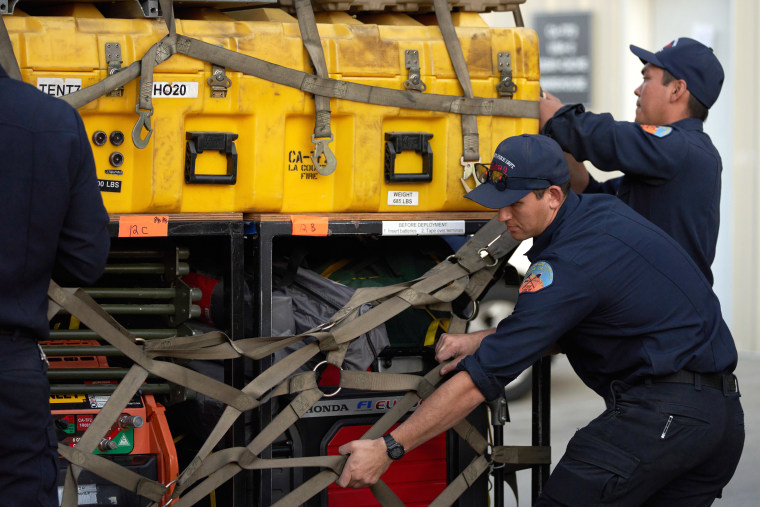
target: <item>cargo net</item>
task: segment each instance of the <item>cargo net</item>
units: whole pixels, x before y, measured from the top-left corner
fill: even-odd
[[[151,501],[154,507],[170,505],[179,507],[193,505],[241,471],[317,466],[321,471],[277,502],[277,506],[300,505],[327,487],[340,476],[347,456],[313,456],[277,459],[262,458],[260,454],[325,395],[318,387],[316,371],[297,373],[298,369],[319,353],[326,353],[327,363],[341,368],[349,342],[410,307],[451,308],[451,303],[461,297],[475,301],[490,283],[508,254],[518,244],[504,233],[503,225],[494,218],[448,259],[432,268],[420,278],[396,285],[358,289],[348,303],[323,324],[297,336],[231,340],[221,332],[146,341],[134,336],[107,313],[81,289],[62,288],[51,281],[49,317],[63,308],[134,362],[129,370],[75,447],[59,444],[59,453],[70,462],[65,478],[61,507],[77,506],[77,480],[83,468]],[[148,479],[92,452],[141,386],[150,373],[222,402],[226,407],[211,434],[186,468],[167,484]],[[463,420],[453,428],[475,451],[476,457],[446,488],[431,505],[451,505],[488,467],[504,465],[509,472],[550,462],[549,447],[494,446],[467,421]],[[366,439],[380,438],[417,403],[434,392],[441,379],[438,366],[424,376],[360,371],[341,370],[339,387],[367,391],[392,391],[405,393],[395,406],[381,417],[361,438]],[[286,356],[261,373],[241,390],[174,363],[171,359],[195,359],[212,360],[246,358],[259,360],[307,339],[314,340]],[[246,446],[214,450],[241,414],[277,399],[290,401]],[[382,505],[403,505],[391,489],[381,481],[370,489]],[[453,316],[449,332],[464,332],[466,325],[464,318]],[[359,309],[368,304],[372,309],[359,314]]]

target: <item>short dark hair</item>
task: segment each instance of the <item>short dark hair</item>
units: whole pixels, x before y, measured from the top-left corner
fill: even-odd
[[[563,197],[567,196],[570,190],[571,186],[571,182],[569,180],[566,182],[558,185],[562,192]],[[547,188],[542,189],[532,190],[535,195],[537,199],[542,199],[544,195]]]
[[[687,106],[691,117],[699,119],[704,122],[707,118],[708,114],[708,108],[703,105],[694,95],[690,93],[688,104]],[[667,69],[663,69],[662,85],[667,85],[676,79]]]

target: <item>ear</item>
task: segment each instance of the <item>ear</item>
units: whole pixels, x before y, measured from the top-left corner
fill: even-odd
[[[677,102],[686,96],[687,89],[687,85],[685,80],[675,80],[671,82],[670,98],[670,102]]]
[[[546,192],[548,195],[549,201],[549,205],[551,209],[558,209],[561,205],[564,200],[564,196],[560,187],[556,185],[553,185],[548,188]]]

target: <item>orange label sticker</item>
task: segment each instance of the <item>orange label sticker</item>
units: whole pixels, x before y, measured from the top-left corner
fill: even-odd
[[[164,237],[168,235],[168,216],[164,215],[138,215],[134,216],[121,216],[119,220],[119,237]]]
[[[291,216],[292,228],[292,235],[305,236],[328,236],[329,220],[327,217],[308,216],[298,215]]]

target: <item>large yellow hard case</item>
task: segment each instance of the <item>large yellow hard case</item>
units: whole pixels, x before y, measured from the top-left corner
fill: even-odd
[[[331,99],[333,141],[330,145],[338,164],[331,175],[320,175],[312,160],[315,105],[312,95],[259,78],[226,70],[230,85],[223,97],[213,97],[209,80],[213,71],[212,64],[177,54],[154,68],[152,135],[144,150],[133,145],[131,133],[136,121],[137,79],[128,83],[119,96],[103,96],[79,109],[91,140],[104,202],[110,213],[229,212],[396,212],[481,210],[479,206],[464,198],[461,117],[456,114],[416,110]],[[124,66],[138,60],[168,32],[163,20],[105,18],[90,4],[77,4],[62,16],[28,16],[18,10],[4,19],[25,81],[55,96],[89,86],[107,77],[116,46]],[[424,93],[463,95],[440,32],[432,15],[415,19],[404,14],[381,14],[353,17],[345,13],[318,14],[318,29],[331,78],[403,91],[409,75],[405,60],[407,50],[417,50]],[[278,9],[255,9],[236,14],[245,21],[211,10],[189,11],[176,20],[177,33],[311,74],[312,68],[295,18]],[[497,97],[498,53],[509,52],[516,99],[537,100],[539,95],[538,39],[532,30],[521,28],[489,28],[476,13],[458,13],[453,16],[476,98]],[[478,116],[479,154],[488,163],[496,146],[507,136],[538,132],[537,119]]]

